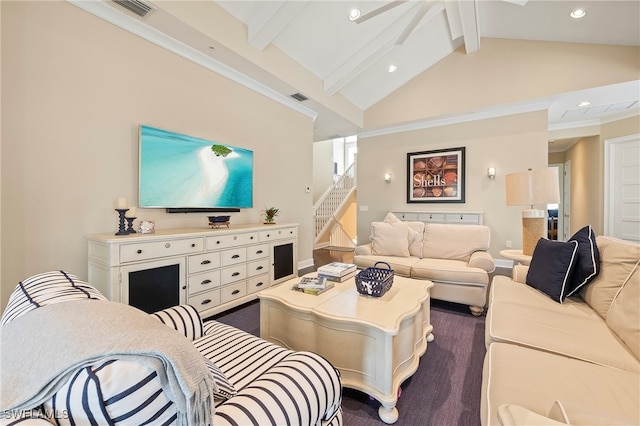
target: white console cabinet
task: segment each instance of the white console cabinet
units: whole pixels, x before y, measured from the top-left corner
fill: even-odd
[[[203,317],[211,316],[256,298],[257,292],[270,286],[297,276],[298,224],[253,225],[235,225],[230,228],[161,230],[153,234],[130,234],[122,237],[111,234],[88,235],[88,281],[111,300],[129,304],[150,312],[174,305],[187,303],[196,307]]]

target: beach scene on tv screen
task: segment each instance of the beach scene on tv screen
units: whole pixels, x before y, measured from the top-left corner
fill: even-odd
[[[141,207],[213,207],[252,208],[253,151],[213,141],[206,140],[151,127],[140,126],[140,171],[139,194]]]

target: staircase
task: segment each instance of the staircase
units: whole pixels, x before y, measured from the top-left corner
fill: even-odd
[[[313,214],[315,238],[314,241],[316,245],[324,235],[330,230],[330,235],[329,246],[333,248],[354,248],[355,244],[343,228],[339,220],[339,215],[356,189],[356,161],[346,169],[344,174],[327,190],[313,207]]]

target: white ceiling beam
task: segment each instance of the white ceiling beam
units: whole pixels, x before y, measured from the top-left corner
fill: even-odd
[[[417,4],[382,31],[373,39],[346,61],[324,79],[323,84],[324,91],[330,95],[335,94],[368,68],[372,64],[395,47],[397,39],[403,33],[399,28],[399,22],[405,22],[408,16],[414,16],[422,8],[422,4],[416,3]],[[430,13],[428,20],[438,15],[435,12],[432,17]],[[435,8],[440,12],[445,8]]]
[[[412,20],[395,42],[396,45],[402,45],[404,42],[425,17],[425,23],[445,10],[445,3],[439,0],[425,0],[420,9],[414,16]]]
[[[465,48],[467,54],[479,51],[480,49],[480,31],[477,0],[470,1],[466,0],[458,1],[458,3],[462,26]]]
[[[260,50],[262,50],[278,36],[278,35],[303,7],[304,7],[308,0],[289,1],[281,0],[279,1],[269,1],[260,3],[261,7],[250,18],[248,24],[248,39],[251,45]]]

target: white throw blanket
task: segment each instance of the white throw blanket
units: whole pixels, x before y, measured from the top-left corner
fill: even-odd
[[[0,328],[0,375],[2,382],[0,393],[0,411],[35,408],[53,396],[69,379],[80,368],[113,359],[123,359],[139,362],[157,371],[164,393],[177,405],[178,425],[211,425],[214,412],[214,380],[206,366],[203,357],[187,339],[181,338],[175,331],[140,310],[124,304],[114,302],[85,299],[54,304],[41,307],[10,322]]]

